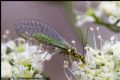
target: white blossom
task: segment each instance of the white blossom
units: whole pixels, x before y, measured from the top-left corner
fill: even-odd
[[[42,50],[41,47],[42,46],[35,45],[29,44],[31,43],[26,42],[22,39],[20,38],[18,38],[14,40],[9,40],[6,42],[2,43],[2,76],[3,78],[6,77],[32,77],[32,76],[35,71],[39,72],[39,75],[37,72],[36,77],[41,77],[40,73],[43,71],[44,65],[44,63],[47,59],[47,61],[50,60],[55,53],[51,54],[46,51]],[[10,51],[9,53],[10,54],[6,53],[8,46]],[[9,64],[10,61],[13,65]],[[16,41],[18,41],[18,44],[16,44]]]
[[[8,63],[10,62],[5,61],[2,61],[1,64],[1,74],[2,78],[5,77],[12,77],[12,66]]]
[[[108,20],[111,24],[115,24],[117,21],[118,20],[120,19],[120,1],[104,1],[102,2],[101,2],[99,6],[99,10],[101,10],[101,12],[107,14],[108,16]],[[117,26],[120,26],[119,23],[120,25],[120,20],[117,24]]]
[[[93,47],[87,46],[85,47],[86,53],[85,57],[86,61],[86,64],[82,64],[84,63],[78,65],[76,61],[73,61],[71,67],[72,72],[73,70],[73,74],[75,78],[75,80],[94,80],[92,79],[99,80],[117,80],[117,79],[119,80],[120,79],[119,74],[120,76],[119,72],[120,74],[120,55],[119,57],[120,49],[120,42],[116,40],[115,36],[112,36],[110,39],[110,40],[104,42],[103,47],[102,45],[101,49],[96,49],[98,50],[91,48]]]

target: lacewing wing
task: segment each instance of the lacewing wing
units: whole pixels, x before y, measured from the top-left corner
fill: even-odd
[[[70,47],[70,46],[61,35],[46,23],[41,21],[29,19],[22,19],[24,20],[19,20],[16,24],[16,31],[19,36],[26,39],[31,40],[45,44],[46,44],[60,48],[63,48]]]
[[[42,21],[30,19],[21,19],[23,20],[19,20],[16,24],[15,28],[18,35],[23,38],[29,40],[30,40],[34,42],[45,44],[55,47],[59,48],[64,51],[62,52],[66,55],[71,55],[77,59],[80,58],[78,59],[83,59],[83,57],[75,52],[75,51],[61,35],[46,23]]]

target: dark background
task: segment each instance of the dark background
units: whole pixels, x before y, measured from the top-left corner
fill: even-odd
[[[75,36],[74,32],[73,31],[70,27],[70,25],[69,25],[65,15],[63,14],[66,14],[62,6],[57,3],[51,2],[29,1],[2,1],[1,4],[2,4],[1,7],[2,14],[0,15],[2,16],[1,21],[1,31],[2,29],[1,33],[4,34],[5,30],[10,30],[10,35],[11,39],[18,37],[15,31],[14,26],[14,25],[18,19],[38,19],[44,21],[45,21],[51,25],[57,31],[58,31],[70,44],[73,39],[74,41],[75,39],[77,48],[79,48],[79,52],[82,52],[82,48],[78,41],[78,40]],[[52,79],[50,80],[65,80],[67,79],[63,71],[63,57],[61,55],[57,54],[51,60],[45,64],[44,72]],[[120,38],[120,34],[118,33],[112,32],[109,30],[103,27],[101,28],[101,32],[102,34],[104,39],[106,40],[110,38],[110,36],[115,35],[119,36],[119,40]],[[77,2],[72,2],[74,3],[74,7],[79,9],[84,10],[84,1],[80,2],[81,1]],[[86,27],[89,27],[89,25],[86,25]],[[89,36],[91,36],[91,33],[89,33]],[[94,1],[93,3],[95,3]],[[92,41],[91,43],[93,43]]]

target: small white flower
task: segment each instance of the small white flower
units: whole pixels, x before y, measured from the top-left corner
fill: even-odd
[[[95,68],[94,69],[96,68],[96,64],[94,60],[92,61],[91,62],[89,66],[89,68],[93,68],[91,69]]]
[[[106,54],[107,52],[111,52],[111,45],[110,41],[105,41],[105,42],[101,50],[102,53]]]
[[[120,60],[120,42],[116,42],[116,44],[115,44],[111,47],[114,55]]]
[[[12,77],[12,68],[10,64],[8,64],[10,63],[6,61],[2,61],[1,66],[1,76],[5,78],[6,77]]]
[[[80,67],[77,63],[76,61],[73,61],[71,66],[72,72],[73,70],[74,75],[80,75],[81,73],[80,68],[79,70]]]
[[[111,73],[104,73],[99,76],[101,76],[105,79],[114,80],[115,78],[115,73],[113,72]]]
[[[118,20],[120,19],[120,5],[119,7],[120,3],[119,1],[114,1],[110,2],[109,0],[109,2],[107,1],[105,2],[101,2],[99,6],[99,9],[104,13],[108,15],[108,20],[111,24],[115,24],[117,21]],[[118,22],[117,25],[118,26],[120,26]]]
[[[87,22],[94,22],[94,18],[90,16],[84,15],[82,15],[77,21],[76,26],[80,27],[81,26]]]
[[[94,28],[92,27],[89,28],[91,29],[89,30],[94,31]]]
[[[64,62],[64,66],[62,67],[67,68],[68,68],[69,62],[65,60]]]
[[[19,68],[20,72],[21,72],[27,69],[26,67],[22,65],[21,65],[16,66]]]
[[[2,43],[1,46],[1,58],[4,60],[8,61],[12,58],[6,53],[8,47],[4,44],[6,43]]]
[[[34,77],[38,78],[37,77],[41,78],[44,77],[39,74],[35,74],[37,75]]]
[[[108,21],[112,24],[114,24],[118,19],[116,17],[112,16],[111,15],[108,19]]]
[[[75,44],[75,41],[74,40],[70,41],[74,44]]]
[[[14,50],[15,50],[16,46],[14,41],[10,40],[5,44],[5,45],[10,48]]]
[[[87,19],[83,18],[85,19],[81,19],[81,18],[76,22],[76,26],[80,26],[79,27],[86,23],[87,21]]]
[[[36,63],[32,63],[32,67],[37,71],[39,71],[40,74],[43,70],[44,65],[43,64],[39,62],[34,62]]]
[[[1,45],[1,50],[2,56],[6,55],[6,50],[7,48],[5,44],[3,42]]]
[[[87,74],[86,76],[85,72],[81,72],[81,75],[80,80],[87,80]]]
[[[19,67],[17,66],[12,66],[13,76],[14,78],[16,74],[17,75],[20,75],[22,73],[19,71]]]
[[[10,58],[10,59],[17,60],[18,60],[18,57],[17,57],[15,52],[13,52],[7,56],[11,57]]]
[[[112,14],[113,12],[114,9],[115,11],[115,6],[116,6],[114,2],[110,2],[106,1],[105,3],[104,1],[100,3],[99,8],[101,10],[108,14]]]
[[[41,73],[43,71],[44,63],[43,65],[44,60],[42,60],[41,55],[42,54],[33,54],[33,56],[31,62],[31,63],[33,67],[34,68]]]

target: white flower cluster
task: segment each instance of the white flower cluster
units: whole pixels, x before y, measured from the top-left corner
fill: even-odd
[[[77,16],[76,17],[77,21],[76,24],[77,26],[81,26],[85,24],[87,22],[95,22],[95,17],[94,19],[93,14],[100,19],[101,19],[102,16],[107,17],[108,21],[110,24],[114,24],[119,27],[120,25],[120,1],[100,1],[98,5],[98,6],[95,7],[95,5],[93,9],[92,5],[93,7],[92,3],[96,3],[94,2],[89,2],[89,5],[86,1],[86,12],[82,12],[77,10],[74,10],[74,11]],[[83,14],[80,14],[81,13]]]
[[[79,62],[79,63],[75,61],[72,61],[72,63],[71,67],[67,66],[67,67],[72,74],[73,75],[72,79],[69,77],[72,77],[67,75],[69,74],[65,73],[69,80],[120,80],[120,41],[118,41],[116,36],[113,36],[109,39],[111,40],[105,41],[103,40],[101,34],[100,36],[100,31],[99,33],[98,40],[99,38],[101,43],[101,47],[102,48],[98,49],[96,44],[96,40],[94,40],[95,44],[95,49],[94,49],[88,45],[85,48],[86,52],[85,59],[86,63],[83,63]],[[93,32],[94,30],[91,26],[90,30]],[[97,31],[99,31],[99,27],[96,27]],[[93,36],[95,36],[94,34]],[[73,79],[74,78],[76,79]]]
[[[114,24],[118,21],[116,20],[120,20],[120,5],[120,1],[102,1],[99,6],[99,8],[103,14],[104,12],[106,14],[110,17],[108,19],[111,24]],[[117,26],[120,26],[120,21],[117,23]]]
[[[44,63],[46,60],[50,60],[53,55],[54,54],[49,54],[47,51],[43,50],[41,45],[39,46],[35,45],[31,45],[31,43],[25,42],[25,40],[21,38],[17,38],[14,40],[9,40],[6,42],[2,42],[1,45],[1,54],[2,62],[1,60],[2,65],[1,66],[1,71],[2,69],[1,74],[2,78],[10,78],[25,77],[29,78],[36,77],[42,77],[41,73],[42,73],[44,65]],[[7,36],[5,37],[5,36],[4,34],[3,38],[8,38],[7,37]]]
[[[78,65],[79,73],[77,70],[77,72],[75,71],[74,75],[79,76],[79,79],[77,80],[119,80],[120,78],[120,54],[119,56],[120,52],[120,41],[115,42],[114,44],[110,42],[107,43],[103,45],[103,46],[100,50],[98,49],[99,50],[93,49],[93,48],[89,46],[85,48],[86,50],[86,63],[83,67],[83,65],[82,63],[79,67]],[[75,64],[74,62],[73,65]],[[74,70],[74,67],[73,68]]]

